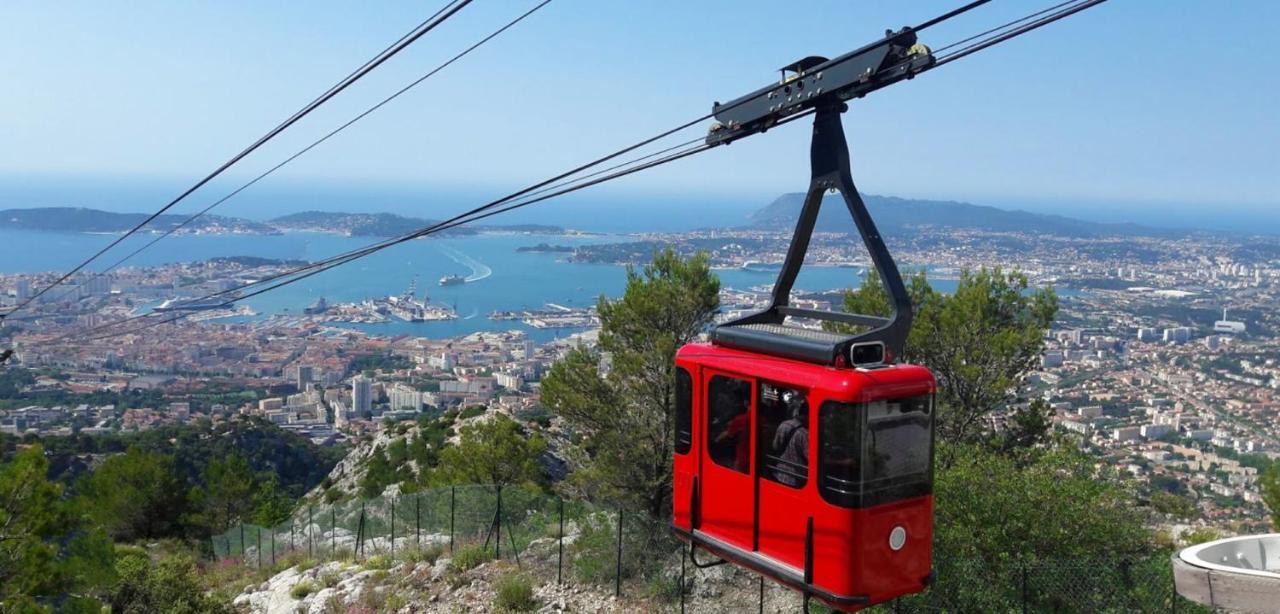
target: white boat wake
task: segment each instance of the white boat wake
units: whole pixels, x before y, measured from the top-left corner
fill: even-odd
[[[455,262],[471,269],[471,275],[465,278],[465,282],[470,283],[482,280],[492,275],[492,269],[457,250],[447,246],[441,245],[435,246],[444,254]]]

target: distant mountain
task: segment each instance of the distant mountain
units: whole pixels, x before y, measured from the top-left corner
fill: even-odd
[[[117,213],[85,208],[59,207],[14,209],[0,210],[0,229],[12,229],[57,232],[81,232],[116,233],[128,231],[146,219],[149,214],[133,213]],[[185,234],[218,233],[278,234],[276,229],[264,224],[244,219],[205,214],[177,231]],[[190,216],[182,214],[166,214],[158,217],[148,225],[147,232],[165,232],[179,225]]]
[[[924,227],[1036,233],[1063,236],[1085,237],[1114,235],[1143,236],[1166,234],[1171,231],[1162,231],[1133,224],[1107,224],[1085,221],[1061,216],[1002,209],[952,201],[919,200],[864,194],[863,198],[879,230],[888,233],[898,233]],[[796,222],[805,197],[804,193],[788,193],[781,196],[749,217],[751,227],[764,229],[791,228]],[[819,213],[816,230],[828,232],[849,232],[855,227],[842,198],[837,194],[828,194]]]
[[[283,230],[298,230],[338,232],[352,236],[391,237],[408,233],[435,223],[431,220],[385,213],[374,214],[307,211],[281,217],[265,222],[214,215],[204,215],[177,230],[181,234],[278,234]],[[126,232],[145,220],[149,215],[140,213],[118,213],[85,208],[49,207],[0,210],[0,229],[27,230],[53,232],[116,233]],[[441,232],[442,235],[469,235],[487,231],[549,233],[561,233],[563,229],[556,226],[525,224],[503,226],[470,224]],[[188,214],[167,214],[156,217],[143,232],[160,233],[176,227],[189,218]]]
[[[391,237],[406,234],[434,224],[439,221],[386,213],[373,214],[313,211],[306,211],[272,219],[267,223],[279,229],[333,232],[339,232],[352,236]],[[474,225],[470,224],[440,232],[444,235],[469,235],[487,231],[533,232],[556,233],[564,231],[561,227],[529,224],[504,226]]]

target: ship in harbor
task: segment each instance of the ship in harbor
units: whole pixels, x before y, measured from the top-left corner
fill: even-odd
[[[458,285],[466,283],[466,278],[460,275],[453,274],[455,275],[449,275],[442,277],[439,281],[439,286],[447,286]]]
[[[177,298],[169,299],[154,308],[154,312],[195,311],[201,311],[227,308],[238,297],[238,293],[234,294],[200,298]]]
[[[425,295],[421,298],[416,297],[416,276],[404,294],[397,296],[389,296],[384,299],[379,306],[381,310],[401,320],[408,322],[419,322],[433,320],[448,320],[456,318],[456,314],[446,307],[431,305]]]

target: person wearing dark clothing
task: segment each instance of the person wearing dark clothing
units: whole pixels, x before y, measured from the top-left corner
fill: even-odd
[[[792,392],[787,392],[782,396],[789,410],[790,418],[780,424],[774,436],[773,451],[780,456],[781,462],[776,465],[775,476],[778,482],[795,487],[803,486],[806,481],[807,474],[809,442],[807,425],[808,415],[808,406],[802,395]]]

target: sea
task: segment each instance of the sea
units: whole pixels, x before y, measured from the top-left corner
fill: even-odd
[[[488,313],[501,310],[539,309],[550,303],[570,307],[593,305],[600,296],[619,297],[626,284],[625,266],[568,262],[563,253],[519,252],[518,248],[540,244],[565,245],[629,241],[628,235],[555,235],[512,233],[487,233],[478,235],[444,238],[435,237],[408,242],[245,301],[261,317],[298,313],[321,297],[330,302],[353,302],[403,293],[414,285],[419,298],[425,293],[430,301],[452,307],[459,316],[456,320],[340,325],[384,336],[409,335],[431,338],[453,338],[481,331],[521,330],[540,343],[578,331],[574,329],[536,329],[514,320],[489,320]],[[145,266],[196,261],[223,256],[252,256],[313,261],[370,244],[374,239],[315,232],[292,232],[273,236],[235,235],[170,236],[134,258],[125,266]],[[66,271],[111,242],[116,235],[35,232],[0,230],[5,255],[0,261],[0,273]],[[849,267],[812,266],[803,268],[795,286],[798,291],[820,291],[857,287],[862,270]],[[717,269],[723,287],[741,290],[771,286],[777,274],[776,268]],[[104,267],[139,244],[131,238],[100,260]],[[953,290],[956,282],[942,274],[930,275],[935,287],[944,292]],[[468,283],[440,287],[439,280],[446,275],[463,275]]]

